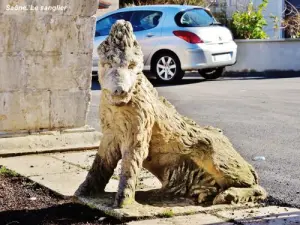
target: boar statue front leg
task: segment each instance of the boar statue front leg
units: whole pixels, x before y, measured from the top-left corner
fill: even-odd
[[[114,170],[116,167],[118,162],[121,158],[121,154],[116,141],[109,135],[104,134],[100,145],[99,150],[96,155],[94,161],[90,170],[85,180],[79,187],[75,193],[75,196],[96,196],[104,192],[105,187],[109,181],[109,180],[113,174]]]
[[[134,146],[130,148],[126,148],[126,150],[122,152],[122,158],[121,171],[119,185],[117,194],[115,200],[114,207],[124,207],[134,202],[135,200],[135,193],[137,182],[138,177],[144,161],[148,154],[148,144],[142,144],[140,147]]]

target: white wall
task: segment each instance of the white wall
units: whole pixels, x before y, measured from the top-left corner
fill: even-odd
[[[270,38],[282,38],[282,30],[274,30],[274,23],[270,16],[272,14],[278,17],[278,18],[282,18],[282,14],[284,6],[284,0],[269,0],[268,6],[264,12],[264,15],[266,19],[268,24],[264,29]],[[248,4],[249,4],[250,0],[227,0],[228,8],[228,13],[230,17],[235,11],[240,10],[246,9]],[[261,4],[262,0],[253,0],[255,6],[257,6]],[[277,25],[280,26],[280,24]]]
[[[240,72],[253,70],[254,71],[261,72],[270,70],[285,71],[293,70],[296,71],[300,71],[300,39],[287,39],[285,40],[235,40],[238,45],[237,63],[234,65],[226,68],[227,71]]]

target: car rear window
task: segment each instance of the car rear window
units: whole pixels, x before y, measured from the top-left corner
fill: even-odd
[[[129,22],[132,14],[132,12],[122,12],[120,13],[116,13],[106,17],[96,22],[95,37],[100,36],[104,36],[108,35],[112,26],[117,20],[121,20],[122,19]]]
[[[158,26],[159,23],[162,15],[162,12],[156,11],[134,11],[130,20],[130,21],[132,24],[134,32],[139,31],[141,31],[151,29],[157,26]]]
[[[178,13],[175,17],[175,21],[178,26],[183,27],[200,27],[209,26],[215,22],[217,22],[215,20],[209,11],[206,10],[201,8],[194,8],[196,9],[191,9],[184,11]]]

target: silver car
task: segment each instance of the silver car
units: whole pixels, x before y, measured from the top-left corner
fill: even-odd
[[[226,66],[235,64],[236,60],[237,46],[233,39],[230,30],[222,26],[215,20],[210,11],[202,7],[186,5],[152,5],[150,6],[142,6],[123,8],[109,13],[97,18],[94,44],[93,61],[93,70],[95,73],[98,69],[98,60],[97,47],[108,35],[111,27],[117,20],[122,19],[131,22],[136,37],[142,48],[144,55],[144,70],[153,72],[160,81],[167,82],[179,81],[184,75],[185,71],[198,70],[201,76],[207,79],[216,79],[222,75]]]

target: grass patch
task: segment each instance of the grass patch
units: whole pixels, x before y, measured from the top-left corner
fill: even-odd
[[[10,170],[3,166],[1,166],[0,169],[0,175],[1,175],[9,177],[15,177],[20,175],[14,171]]]
[[[196,214],[196,211],[191,211],[184,213],[184,215],[192,215]]]
[[[159,217],[170,218],[170,217],[174,217],[175,216],[173,211],[171,210],[173,209],[168,209],[164,210],[161,214],[160,212]]]
[[[112,175],[111,179],[119,180],[119,176],[115,175]]]

